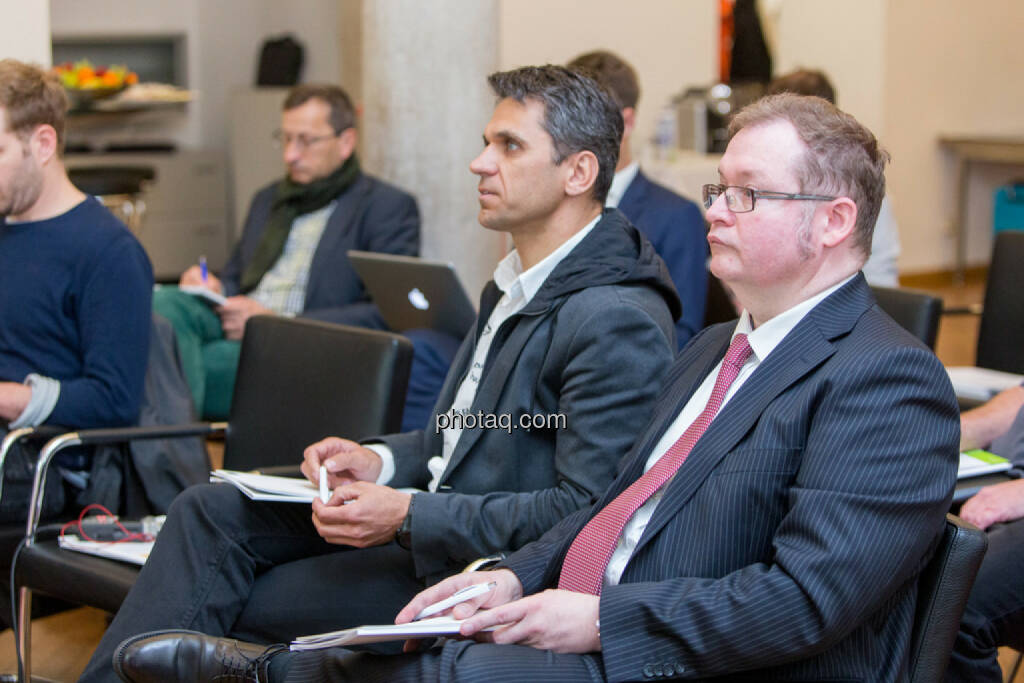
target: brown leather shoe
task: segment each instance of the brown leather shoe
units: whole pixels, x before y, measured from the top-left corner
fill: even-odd
[[[267,681],[266,672],[267,663],[272,655],[287,650],[283,645],[264,646],[182,630],[166,630],[140,634],[121,643],[113,657],[113,668],[122,680],[132,683],[188,683],[210,681],[221,683],[262,683]]]

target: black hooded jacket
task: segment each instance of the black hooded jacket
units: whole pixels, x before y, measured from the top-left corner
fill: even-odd
[[[417,576],[430,580],[457,571],[470,560],[498,551],[515,549],[536,538],[566,515],[594,501],[612,481],[618,463],[646,423],[676,349],[673,322],[680,313],[680,303],[666,267],[649,242],[615,209],[606,209],[599,223],[555,268],[529,303],[500,326],[492,343],[470,412],[503,424],[464,429],[444,473],[438,493],[417,493],[413,502],[411,541]],[[389,485],[425,489],[431,477],[425,463],[442,452],[442,439],[433,417],[427,430],[382,437],[395,456],[396,472]],[[471,362],[479,332],[503,294],[492,281],[484,289],[477,323],[460,348],[435,407],[435,416],[448,410]],[[521,427],[524,417],[564,416],[564,425]]]

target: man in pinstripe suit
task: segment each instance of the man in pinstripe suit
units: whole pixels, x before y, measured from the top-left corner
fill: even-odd
[[[424,652],[387,656],[338,650],[294,654],[180,631],[130,642],[120,652],[132,681],[184,680],[198,671],[245,680],[462,681],[705,679],[815,681],[905,681],[918,575],[939,537],[955,481],[959,428],[956,400],[938,359],[878,309],[859,270],[870,250],[871,233],[884,192],[885,154],[869,130],[821,99],[780,94],[750,106],[731,123],[732,139],[719,167],[721,184],[704,186],[713,272],[733,289],[745,309],[738,322],[711,327],[698,334],[678,357],[647,428],[621,466],[617,480],[594,506],[572,515],[490,571],[457,575],[419,594],[396,618],[405,623],[427,605],[473,583],[496,582],[496,589],[453,608],[466,640],[449,640]],[[174,648],[181,673],[146,668],[147,653]]]

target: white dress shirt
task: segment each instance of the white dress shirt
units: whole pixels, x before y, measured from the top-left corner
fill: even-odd
[[[635,178],[639,170],[639,166],[638,162],[633,162],[621,170],[615,173],[605,201],[605,207],[616,208],[624,195]]]
[[[745,309],[742,313],[732,336],[742,333],[747,335],[752,352],[729,388],[719,409],[719,413],[764,360],[806,315],[820,302],[854,277],[853,275],[763,323],[757,329],[753,329],[749,314]],[[643,504],[631,517],[624,528],[605,572],[605,585],[617,585],[642,535],[665,491],[671,482],[671,478]],[[720,361],[708,375],[688,401],[654,447],[645,465],[646,473],[685,432],[704,409],[709,400],[721,365]]]
[[[339,201],[335,200],[320,209],[298,216],[294,219],[281,254],[270,269],[264,275],[249,296],[275,313],[292,318],[304,310],[309,273],[314,255],[327,224]]]
[[[504,294],[490,315],[478,339],[470,367],[457,390],[449,414],[468,413],[475,398],[484,366],[496,332],[505,321],[525,307],[532,299],[555,268],[592,230],[600,219],[599,215],[534,266],[524,272],[518,252],[514,250],[500,261],[494,272],[493,281]],[[436,492],[462,432],[461,425],[444,428],[442,436],[442,451],[429,459],[427,465],[431,478],[428,487],[429,491]],[[367,446],[381,457],[383,464],[381,473],[377,480],[377,484],[387,484],[394,475],[394,456],[385,444],[368,444]]]

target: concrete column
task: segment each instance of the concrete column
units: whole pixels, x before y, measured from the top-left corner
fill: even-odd
[[[423,257],[453,261],[473,301],[504,252],[504,236],[482,228],[477,221],[476,177],[469,172],[468,164],[482,149],[481,136],[495,103],[485,77],[497,69],[499,0],[373,0],[362,4],[362,75],[360,87],[364,109],[362,121],[362,158],[367,169],[415,194],[423,217]]]

